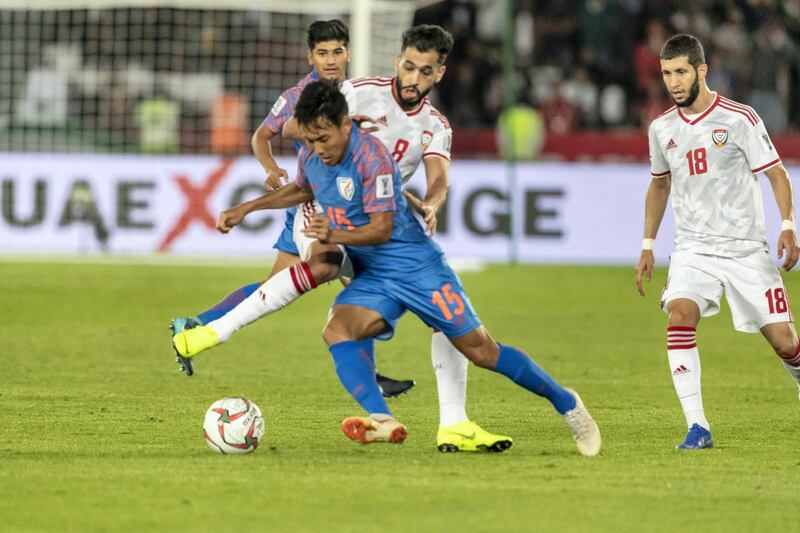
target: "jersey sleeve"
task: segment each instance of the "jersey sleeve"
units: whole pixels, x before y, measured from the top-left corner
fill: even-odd
[[[308,149],[304,146],[301,150],[298,159],[298,169],[296,177],[294,183],[298,188],[308,188],[309,186],[308,181],[305,174],[305,163],[308,156]]]
[[[293,115],[297,97],[297,91],[290,89],[283,93],[276,101],[267,117],[263,120],[262,125],[274,134],[281,134],[284,125]]]
[[[755,125],[746,124],[745,127],[744,137],[740,146],[744,152],[750,166],[751,171],[755,174],[762,172],[781,162],[780,158],[777,151],[772,143],[762,120],[756,116],[757,120]]]
[[[650,166],[650,173],[653,178],[662,178],[672,174],[669,165],[664,156],[661,145],[655,131],[654,125],[651,124],[648,131]]]
[[[382,150],[376,150],[372,147],[368,147],[362,157],[362,161],[359,165],[359,174],[362,180],[362,205],[365,213],[389,212],[396,211],[394,179],[395,166],[387,150],[381,145]]]
[[[436,156],[441,157],[449,161],[451,158],[451,149],[453,132],[449,124],[443,115],[435,115],[435,125],[433,129],[431,141],[425,149],[423,153],[423,158],[431,156]]]
[[[356,90],[350,80],[346,80],[340,84],[340,91],[345,97],[348,107],[348,114],[352,116],[358,114],[358,110],[356,94]]]

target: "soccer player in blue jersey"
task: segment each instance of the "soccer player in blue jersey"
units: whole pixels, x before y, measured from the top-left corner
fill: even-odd
[[[445,73],[445,61],[453,45],[453,37],[440,26],[420,25],[403,32],[401,48],[397,58],[395,78],[363,78],[344,83],[340,89],[347,101],[350,114],[370,118],[376,126],[369,129],[390,150],[401,171],[403,181],[408,180],[422,163],[425,169],[426,187],[424,199],[417,199],[404,190],[406,197],[423,218],[426,228],[432,235],[436,225],[436,211],[445,202],[448,185],[449,151],[452,135],[448,122],[430,103],[426,96]],[[209,332],[207,343],[192,343],[205,349],[229,340],[236,331],[258,319],[282,309],[313,287],[339,278],[343,280],[353,277],[348,273],[349,259],[343,264],[328,259],[341,256],[336,245],[324,244],[300,231],[314,214],[322,211],[319,204],[314,201],[303,204],[295,218],[294,239],[302,261],[273,276],[243,301],[219,318],[203,323],[206,327],[190,336],[194,338]],[[468,360],[450,343],[442,332],[434,331],[431,342],[431,359],[435,371],[439,403],[439,426],[436,437],[436,448],[444,452],[504,451],[512,445],[511,437],[488,432],[467,416],[466,401]],[[414,382],[393,380],[375,373],[384,396],[397,394]],[[283,127],[283,137],[302,140],[295,119],[290,119]],[[187,335],[180,333],[174,339],[176,345],[185,344]],[[285,183],[271,182],[269,190],[281,188]],[[186,352],[189,358],[197,352]]]
[[[218,220],[219,231],[228,232],[253,210],[282,208],[316,198],[325,213],[317,216],[303,231],[323,243],[343,246],[352,263],[356,278],[337,296],[323,335],[333,357],[340,381],[369,416],[348,417],[341,425],[348,438],[363,443],[381,442],[400,443],[406,439],[406,427],[392,416],[375,379],[373,351],[375,336],[392,334],[400,317],[409,309],[430,327],[441,330],[472,363],[505,375],[525,389],[548,399],[570,428],[580,453],[591,456],[600,452],[601,442],[600,431],[576,392],[561,387],[528,356],[513,347],[496,343],[480,322],[455,272],[450,268],[440,250],[412,214],[401,191],[401,173],[386,147],[376,138],[355,126],[347,114],[347,102],[334,84],[313,81],[303,90],[294,113],[306,143],[299,156],[298,176],[293,184],[223,212]],[[195,352],[202,346],[190,346],[193,342],[204,343],[203,334],[182,336],[179,351]],[[341,261],[345,254],[327,251],[329,262]],[[314,283],[304,272],[295,272],[301,283]]]
[[[308,29],[308,63],[313,67],[311,72],[292,87],[283,92],[273,106],[270,112],[255,132],[251,141],[253,152],[267,174],[266,183],[289,179],[287,171],[278,165],[273,155],[271,142],[276,135],[283,134],[284,126],[292,118],[297,101],[304,87],[310,83],[321,79],[342,82],[346,77],[347,65],[350,59],[349,42],[349,29],[342,21],[334,20],[312,22]],[[259,288],[260,282],[246,285],[234,290],[211,308],[193,317],[177,317],[172,320],[171,327],[173,336],[187,329],[206,324],[223,316]],[[272,278],[278,273],[300,262],[298,250],[293,238],[293,230],[296,206],[285,209],[285,226],[273,248],[277,250],[277,255],[268,279]],[[393,396],[408,390],[415,383],[410,380],[398,380],[378,375],[382,388],[387,396]],[[193,367],[190,359],[178,356],[180,368],[189,375],[193,375]],[[295,142],[298,151],[303,143]]]

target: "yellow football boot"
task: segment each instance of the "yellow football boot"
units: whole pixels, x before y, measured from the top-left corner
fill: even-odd
[[[472,421],[466,421],[445,427],[440,427],[437,434],[436,445],[440,452],[503,452],[512,446],[513,442],[511,438],[507,436],[491,434]]]
[[[190,358],[206,350],[221,344],[215,331],[208,326],[198,326],[193,328],[182,331],[173,336],[173,344],[176,351],[179,356],[185,358]]]

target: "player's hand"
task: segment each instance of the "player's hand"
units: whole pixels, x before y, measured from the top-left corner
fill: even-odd
[[[324,244],[330,236],[330,224],[327,216],[320,214],[316,214],[306,223],[306,227],[302,229],[302,233],[307,236],[315,239]]]
[[[655,262],[653,250],[642,250],[639,262],[636,268],[636,284],[639,294],[644,297],[645,293],[643,284],[643,280],[651,281],[652,273]]]
[[[359,128],[366,132],[371,133],[377,131],[379,129],[375,122],[371,117],[364,115],[351,115],[350,118],[355,121]],[[366,126],[365,123],[369,123],[374,124],[371,126]]]
[[[798,246],[797,237],[794,231],[790,230],[784,230],[779,237],[777,247],[777,255],[778,259],[784,258],[783,269],[787,271],[791,270],[796,264],[800,255],[800,249]],[[785,252],[785,259],[784,256],[784,250]]]
[[[416,212],[420,214],[423,219],[427,233],[432,236],[435,232],[437,227],[437,222],[436,211],[432,205],[418,198],[408,191],[403,190],[403,193],[409,203]]]
[[[246,214],[239,206],[235,206],[220,213],[216,227],[219,232],[226,234],[237,225],[240,224]]]
[[[288,172],[284,169],[279,167],[275,167],[269,171],[267,178],[265,179],[264,188],[268,191],[276,190],[284,186],[289,180]]]

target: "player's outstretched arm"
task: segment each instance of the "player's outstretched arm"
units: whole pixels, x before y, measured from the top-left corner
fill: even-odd
[[[786,170],[781,162],[766,171],[765,173],[771,185],[782,220],[782,230],[778,239],[777,248],[777,258],[784,258],[783,269],[788,271],[795,266],[800,256],[800,249],[797,241],[795,220],[794,216],[793,195],[792,187]]]
[[[271,141],[276,134],[262,124],[255,131],[251,139],[251,146],[255,156],[267,174],[265,181],[265,189],[270,190],[280,188],[284,184],[282,180],[288,181],[289,177],[286,170],[279,167],[273,155]]]
[[[425,199],[421,200],[407,191],[404,191],[404,195],[411,205],[423,218],[427,231],[431,236],[435,233],[437,225],[437,214],[439,210],[445,203],[449,186],[449,161],[441,157],[433,156],[424,158],[426,178],[426,192]]]
[[[278,209],[290,207],[312,200],[314,197],[310,189],[306,188],[300,188],[295,183],[291,183],[276,191],[270,192],[255,199],[239,204],[224,211],[218,217],[217,229],[222,233],[226,233],[241,222],[246,215],[254,211],[269,209]]]
[[[650,282],[655,261],[652,246],[655,239],[666,208],[670,190],[671,181],[669,177],[653,178],[647,192],[645,209],[644,238],[640,258],[636,268],[636,286],[640,296],[645,296],[643,280]]]

